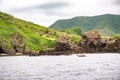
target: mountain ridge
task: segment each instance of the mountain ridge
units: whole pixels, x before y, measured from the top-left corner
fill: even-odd
[[[49,27],[53,29],[59,30],[66,29],[73,27],[80,27],[82,30],[83,31],[85,32],[90,30],[95,29],[99,30],[102,35],[114,36],[115,35],[120,33],[120,15],[108,14],[103,14],[105,15],[91,16],[80,16],[69,19],[62,19],[57,21],[50,26]],[[110,30],[107,30],[111,32],[107,33],[104,32],[104,35],[102,31],[101,33],[101,29],[105,29],[103,28],[107,28]],[[111,33],[112,31],[112,35]]]

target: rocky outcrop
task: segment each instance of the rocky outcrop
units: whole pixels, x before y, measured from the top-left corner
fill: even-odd
[[[71,39],[68,34],[64,34],[60,35],[57,39],[57,40],[55,48],[44,51],[40,51],[39,55],[69,55],[74,53],[78,53],[82,51],[81,50],[80,47],[73,43]]]
[[[23,53],[25,49],[25,44],[23,39],[21,35],[17,32],[12,36],[11,41],[11,43],[13,47],[14,50],[19,53]]]
[[[72,43],[71,38],[66,34],[62,34],[64,35],[60,35],[57,40],[55,50],[58,51],[62,51],[71,50],[71,47]]]
[[[120,38],[119,38],[114,41],[111,39],[109,39],[105,40],[101,38],[101,36],[98,31],[94,30],[93,30],[91,31],[90,31],[84,34],[81,39],[79,45],[81,47],[81,51],[85,53],[97,53],[97,52],[101,53],[99,52],[103,53],[107,52],[114,53],[118,52],[116,53],[120,52]]]
[[[62,34],[62,35],[58,37],[56,44],[55,50],[58,51],[68,51],[77,52],[81,52],[80,49],[80,47],[76,45],[76,44],[72,42],[71,37],[70,39],[69,35],[65,34]]]
[[[120,54],[120,38],[119,38],[115,40],[114,45],[116,52],[119,52]]]
[[[91,53],[95,52],[99,52],[100,50],[106,46],[106,45],[103,41],[101,37],[101,36],[98,31],[94,30],[93,30],[91,31],[90,31],[84,34],[81,38],[79,45],[81,48],[83,53],[84,52]]]

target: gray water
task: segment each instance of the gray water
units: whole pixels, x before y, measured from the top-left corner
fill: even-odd
[[[35,57],[23,56],[14,56],[4,57],[0,57],[0,80],[120,80],[120,54],[110,54],[106,53],[108,54],[86,54],[86,57],[79,57],[75,55],[65,56],[39,56]]]

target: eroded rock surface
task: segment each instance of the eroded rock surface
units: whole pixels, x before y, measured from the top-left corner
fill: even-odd
[[[17,32],[12,36],[11,41],[11,43],[13,47],[14,50],[19,53],[23,53],[25,49],[25,44],[23,39],[21,35],[20,36],[18,32]]]
[[[103,42],[101,36],[98,31],[94,30],[90,31],[84,34],[81,39],[80,42],[79,46],[82,48],[82,52],[91,52],[89,53],[93,52],[97,52],[101,50],[100,49],[104,48],[106,44]]]
[[[57,40],[55,50],[60,51],[71,50],[72,43],[71,38],[66,34],[62,34],[64,35],[59,36]]]

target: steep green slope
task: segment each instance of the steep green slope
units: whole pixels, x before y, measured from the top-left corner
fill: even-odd
[[[48,48],[53,47],[55,43],[55,40],[51,39],[48,38],[44,36],[45,34],[49,36],[49,35],[53,37],[54,38],[56,37],[57,33],[56,31],[42,26],[36,25],[38,24],[34,24],[30,22],[29,22],[19,19],[15,18],[12,16],[8,14],[1,12],[0,13],[0,44],[2,44],[2,47],[7,49],[12,47],[11,44],[10,40],[13,34],[17,32],[22,36],[24,40],[27,47],[33,50],[39,51],[40,50]]]
[[[72,27],[76,27],[76,26],[81,28],[83,32],[84,31],[85,32],[90,30],[95,29],[99,30],[102,35],[114,36],[115,35],[120,33],[120,15],[117,15],[108,14],[104,15],[89,17],[77,17],[70,19],[59,20],[55,22],[55,23],[50,26],[50,28],[58,30],[68,29]]]

